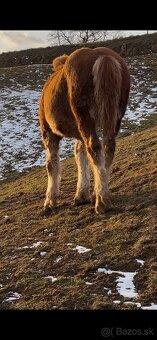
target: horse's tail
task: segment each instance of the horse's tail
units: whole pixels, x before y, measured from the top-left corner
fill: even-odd
[[[101,129],[102,127],[105,133],[106,131],[115,133],[117,120],[120,114],[119,109],[119,105],[121,89],[122,78],[121,73],[121,66],[119,62],[113,57],[108,55],[103,55],[98,57],[94,64],[92,72],[93,75],[94,91],[96,107],[96,118]]]
[[[65,54],[63,55],[62,55],[58,57],[57,56],[54,60],[53,58],[52,64],[53,68],[54,71],[58,71],[63,66],[65,62],[68,57],[69,56]]]

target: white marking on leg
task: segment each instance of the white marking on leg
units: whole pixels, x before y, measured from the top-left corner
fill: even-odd
[[[81,198],[82,195],[88,199],[89,199],[90,178],[90,171],[89,164],[85,148],[81,142],[82,141],[76,141],[75,148],[75,159],[77,164],[78,170],[78,176],[77,189],[76,193],[75,198]]]
[[[60,171],[59,152],[59,145],[57,145],[54,143],[50,142],[48,147],[47,148],[46,163],[48,178],[48,184],[47,188],[45,204],[44,203],[45,208],[47,206],[52,207],[50,206],[55,206],[57,202],[57,198],[59,194],[60,175]]]
[[[101,147],[100,157],[99,155],[99,160],[96,164],[90,156],[94,177],[94,181],[95,185],[94,187],[96,198],[95,208],[97,213],[107,211],[110,207],[110,202],[108,184],[108,178],[105,166],[104,159],[104,155],[103,150]]]

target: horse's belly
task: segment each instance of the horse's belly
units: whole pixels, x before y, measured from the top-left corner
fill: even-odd
[[[53,110],[53,107],[52,110],[50,110],[48,115],[47,115],[46,119],[53,133],[61,137],[75,138],[79,139],[81,138],[77,126],[75,119],[72,113],[73,112],[69,112],[63,108],[64,109],[60,111],[58,110]]]

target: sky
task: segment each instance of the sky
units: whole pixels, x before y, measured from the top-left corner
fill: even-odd
[[[5,52],[11,51],[22,50],[32,48],[42,47],[46,47],[50,45],[50,40],[49,42],[48,38],[50,31],[43,31],[37,30],[39,31],[23,30],[14,31],[6,30],[4,31],[0,30],[0,53]]]
[[[14,31],[6,30],[4,31],[0,30],[0,53],[5,52],[11,51],[22,50],[31,48],[46,47],[51,45],[51,43],[49,39],[49,34],[51,31],[46,30],[48,31],[41,30],[43,31],[37,30],[39,31],[26,30],[22,30]],[[139,31],[133,30],[135,31],[122,31],[121,35],[127,36],[132,35],[146,34],[146,31]],[[157,31],[149,31],[149,33],[157,32]]]

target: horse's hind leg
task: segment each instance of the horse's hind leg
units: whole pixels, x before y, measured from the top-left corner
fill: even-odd
[[[45,209],[48,209],[53,207],[57,205],[57,199],[59,195],[60,174],[59,150],[59,146],[60,138],[54,134],[49,130],[50,131],[46,131],[44,138],[44,142],[46,149],[46,166],[48,178],[48,183],[45,202],[44,205]]]
[[[103,148],[101,143],[99,139],[94,133],[92,137],[92,134],[87,142],[87,144],[88,156],[90,160],[93,171],[94,177],[94,183],[95,203],[95,210],[97,214],[102,214],[110,210],[111,206],[109,191],[108,186],[107,175],[105,167],[104,156]]]
[[[105,168],[104,155],[103,148],[99,139],[97,135],[94,119],[91,117],[87,106],[80,103],[78,104],[76,101],[75,96],[71,102],[72,106],[72,109],[78,125],[78,127],[86,148],[87,154],[91,164],[94,176],[94,181],[95,187],[94,187],[96,199],[95,206],[95,210],[97,214],[105,213],[107,211],[111,208],[111,206],[107,181],[106,169]]]
[[[77,140],[75,144],[75,158],[78,169],[78,176],[77,189],[74,200],[74,204],[77,205],[88,203],[91,201],[90,196],[90,173],[89,164],[85,147],[83,143],[79,140]]]
[[[103,144],[105,160],[105,165],[107,178],[107,182],[109,181],[110,171],[112,162],[114,157],[115,149],[115,137],[113,133],[112,135],[108,136],[104,136],[103,139]]]

